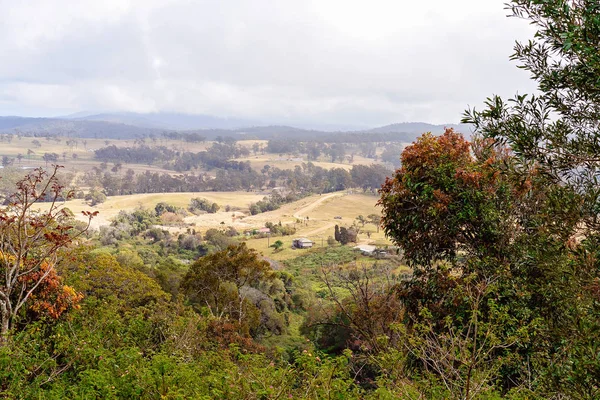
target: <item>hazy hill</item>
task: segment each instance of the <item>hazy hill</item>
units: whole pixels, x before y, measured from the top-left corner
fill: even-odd
[[[143,114],[129,113],[94,114],[79,113],[59,118],[33,118],[12,116],[0,117],[0,132],[13,133],[20,131],[28,135],[44,136],[49,135],[71,136],[87,138],[128,139],[146,136],[159,136],[166,131],[177,131],[196,132],[210,140],[229,136],[237,138],[278,139],[330,141],[340,141],[345,137],[352,141],[360,136],[364,142],[364,135],[373,134],[373,141],[383,141],[390,140],[411,142],[423,132],[442,133],[445,127],[452,127],[469,137],[471,131],[469,126],[452,124],[438,125],[417,122],[393,124],[366,130],[333,132],[320,130],[309,130],[291,126],[279,125],[262,126],[252,125],[250,121],[214,117],[203,115],[193,115],[162,113]],[[238,127],[245,122],[245,127]]]
[[[9,133],[15,133],[19,131],[27,135],[43,136],[50,135],[73,136],[73,137],[92,138],[123,139],[139,137],[150,135],[158,135],[164,131],[160,129],[147,128],[131,125],[101,121],[87,121],[63,119],[35,118],[7,117],[0,117],[0,132]]]
[[[106,113],[85,115],[75,114],[66,118],[87,121],[102,121],[125,124],[143,127],[152,128],[174,130],[218,129],[226,129],[235,130],[246,126],[259,125],[258,121],[247,120],[235,118],[223,118],[207,115],[198,114],[196,115],[189,114],[171,113],[159,112],[161,113]]]
[[[464,124],[444,124],[436,125],[419,122],[406,122],[404,123],[397,123],[371,129],[367,132],[378,133],[410,133],[420,135],[425,132],[431,132],[435,134],[443,133],[445,128],[453,128],[457,131],[464,134],[466,136],[470,136],[471,130],[471,126]]]
[[[47,118],[33,118],[13,116],[0,116],[0,129],[5,131],[30,125],[34,125],[47,123],[53,121],[53,119]]]

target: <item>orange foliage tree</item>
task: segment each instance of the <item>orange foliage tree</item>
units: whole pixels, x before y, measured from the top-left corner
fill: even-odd
[[[88,219],[88,223],[80,229],[74,228],[71,213],[61,205],[63,199],[69,199],[72,195],[71,191],[66,193],[58,178],[59,166],[54,166],[50,173],[39,167],[17,183],[17,191],[8,197],[7,205],[0,209],[0,341],[5,342],[14,323],[21,312],[28,310],[40,315],[47,315],[55,319],[79,301],[82,296],[69,287],[64,285],[55,270],[55,266],[61,261],[60,250],[67,248],[74,243],[75,239],[86,231],[92,218],[98,213],[84,212]],[[34,205],[40,202],[47,202],[46,211],[34,210]]]
[[[506,158],[506,150],[481,143],[473,146],[460,134],[448,128],[442,136],[426,134],[404,150],[401,157],[402,167],[382,186],[379,204],[383,210],[382,222],[385,232],[403,248],[408,259],[415,264],[427,266],[440,260],[453,259],[460,252],[477,253],[493,244],[496,250],[502,252],[500,238],[515,225],[510,213],[516,201],[512,194],[516,186],[507,180],[506,176],[500,175],[496,166]]]

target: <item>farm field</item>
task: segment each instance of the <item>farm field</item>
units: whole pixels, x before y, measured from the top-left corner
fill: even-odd
[[[25,137],[19,138],[15,137],[10,143],[2,143],[0,150],[0,157],[5,156],[15,158],[20,154],[24,157],[19,161],[15,161],[15,166],[32,168],[39,167],[47,167],[46,163],[42,158],[45,153],[55,153],[59,155],[58,163],[64,166],[67,171],[85,172],[102,163],[94,157],[94,151],[100,148],[113,145],[121,148],[135,146],[135,140],[101,139],[73,139],[72,144],[66,144],[70,139],[63,136],[60,141],[50,140],[40,137]],[[210,146],[212,142],[190,143],[178,140],[170,140],[158,139],[154,141],[146,139],[146,144],[150,146],[164,146],[173,150],[199,152]],[[156,166],[151,166],[144,164],[123,164],[124,169],[132,169],[137,173],[146,171],[176,173]],[[40,142],[41,147],[35,146],[34,141]]]
[[[260,155],[238,158],[234,161],[246,162],[250,162],[251,167],[256,170],[261,170],[266,165],[270,165],[275,166],[281,169],[292,169],[296,167],[309,162],[306,157],[282,156],[275,154],[260,154]],[[314,165],[325,169],[340,168],[348,170],[351,170],[353,165],[369,165],[377,162],[372,159],[366,158],[359,156],[355,156],[353,163],[345,163],[321,161],[309,161]],[[326,157],[322,157],[322,161],[326,159]]]
[[[45,153],[55,153],[59,155],[58,163],[64,166],[66,171],[83,173],[101,165],[101,161],[94,158],[94,151],[100,148],[113,145],[120,148],[135,146],[137,141],[131,139],[127,140],[111,139],[70,139],[62,136],[59,140],[47,140],[41,137],[16,137],[9,143],[3,143],[0,149],[0,157],[5,156],[16,158],[19,154],[23,157],[15,162],[15,166],[28,168],[47,167],[47,163],[42,158]],[[265,140],[243,140],[236,143],[247,148],[250,152],[250,156],[233,159],[242,162],[250,162],[252,168],[260,171],[266,164],[282,169],[292,169],[308,162],[306,155],[296,156],[285,154],[254,153],[252,148],[256,143],[263,147],[269,142]],[[170,149],[178,151],[198,152],[206,150],[213,142],[203,142],[191,143],[178,140],[166,140],[162,137],[155,140],[145,139],[144,143],[149,146],[164,146]],[[322,155],[318,161],[310,161],[316,166],[326,169],[339,168],[351,170],[353,165],[371,165],[377,161],[355,154],[352,162],[329,162],[327,156]],[[174,171],[165,169],[157,165],[137,164],[122,164],[122,170],[131,169],[138,173],[147,171],[174,174],[178,173]],[[41,146],[34,144],[35,141],[39,142]],[[113,163],[108,163],[109,170]],[[379,152],[384,150],[380,147]]]
[[[228,204],[234,207],[239,207],[247,212],[249,203],[260,201],[265,195],[245,192],[198,192],[196,193],[170,193],[148,194],[139,194],[120,196],[111,196],[103,203],[93,207],[88,204],[83,200],[71,200],[64,203],[64,206],[70,209],[76,216],[79,220],[85,220],[81,214],[81,211],[98,211],[98,216],[93,219],[91,227],[97,230],[100,226],[110,224],[111,220],[122,210],[127,211],[132,211],[139,207],[148,208],[154,208],[158,202],[165,202],[180,207],[187,207],[193,197],[201,197],[218,204],[224,206]],[[219,227],[222,219],[227,215],[231,218],[231,214],[223,211],[216,214],[205,214],[208,215],[220,215],[219,221],[212,224],[208,227]],[[40,202],[40,209],[44,210],[47,204]]]
[[[92,228],[97,229],[103,225],[108,225],[121,210],[132,211],[138,207],[153,209],[161,201],[184,209],[194,197],[204,198],[221,206],[221,210],[213,214],[190,215],[184,218],[185,226],[168,228],[173,233],[192,228],[202,233],[211,228],[221,228],[231,226],[242,233],[246,230],[262,228],[268,222],[274,223],[293,224],[298,231],[292,236],[276,237],[247,240],[248,246],[256,249],[273,260],[285,260],[311,250],[295,250],[291,248],[292,239],[299,237],[307,237],[315,243],[315,248],[327,246],[327,238],[334,235],[334,225],[350,227],[358,215],[365,216],[379,212],[375,205],[379,197],[373,195],[342,192],[337,192],[324,195],[314,195],[283,206],[277,210],[250,216],[248,209],[249,205],[262,199],[264,194],[241,192],[200,192],[193,193],[142,194],[109,197],[104,203],[92,207],[82,200],[72,200],[64,203],[81,221],[86,220],[80,213],[85,210],[100,212],[92,221]],[[366,224],[358,235],[359,243],[367,243],[383,245],[390,244],[381,230],[377,233],[376,225]],[[280,239],[284,244],[281,250],[277,251],[267,246]],[[223,211],[226,205],[236,211]],[[39,208],[44,209],[47,204],[41,203]],[[366,232],[370,233],[369,239]]]

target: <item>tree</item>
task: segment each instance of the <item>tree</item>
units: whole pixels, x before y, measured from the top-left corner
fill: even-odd
[[[467,187],[473,186],[468,179],[456,179],[461,174],[465,176],[470,173],[473,179],[479,176],[477,172],[469,169],[471,160],[469,143],[460,135],[449,129],[442,136],[438,137],[425,133],[417,142],[406,148],[402,155],[402,166],[392,177],[387,179],[381,190],[381,198],[378,204],[383,208],[382,221],[385,233],[403,247],[406,253],[416,264],[429,265],[434,261],[457,253],[461,237],[471,238],[479,227],[467,227],[468,219],[477,218],[473,204],[458,199]]]
[[[448,397],[467,400],[479,398],[483,394],[494,391],[493,383],[503,366],[502,358],[495,356],[499,351],[515,345],[521,338],[517,332],[511,335],[505,335],[503,323],[507,316],[501,310],[493,309],[491,317],[482,318],[483,301],[492,290],[497,290],[492,279],[476,282],[470,282],[455,289],[465,298],[469,309],[464,322],[465,328],[450,323],[447,329],[441,331],[434,326],[440,322],[427,318],[415,328],[418,333],[409,338],[404,344],[410,355],[422,360],[429,379],[438,379],[447,390]]]
[[[317,143],[312,142],[306,144],[306,151],[308,160],[317,160],[321,154],[321,146]]]
[[[177,213],[178,209],[178,207],[177,207],[165,202],[160,202],[156,204],[155,208],[155,212],[157,216],[161,216],[164,213],[168,212],[173,213]]]
[[[216,213],[221,207],[216,203],[211,203],[207,199],[201,198],[192,198],[188,207],[188,210],[194,213],[195,212],[204,211],[210,213]]]
[[[106,201],[106,195],[101,191],[96,189],[92,189],[89,193],[85,195],[85,200],[90,202],[90,205],[93,206],[100,204]]]
[[[236,321],[248,331],[258,328],[260,312],[256,305],[249,301],[248,296],[250,288],[258,289],[260,284],[273,278],[272,270],[268,262],[261,259],[256,251],[249,248],[243,243],[236,246],[230,246],[223,250],[200,258],[192,264],[188,272],[183,279],[181,285],[182,290],[193,304],[206,309],[212,316],[219,318],[226,317]]]
[[[281,240],[277,240],[271,245],[275,250],[276,251],[280,250],[280,249],[283,245],[284,244]]]
[[[362,165],[354,165],[351,171],[351,175],[354,186],[362,188],[365,192],[368,190],[379,189],[384,182],[386,178],[392,174],[392,171],[381,165],[375,164],[370,166]]]
[[[60,280],[56,275],[55,268],[62,260],[61,250],[69,247],[89,226],[89,222],[97,213],[83,212],[88,218],[88,224],[81,230],[74,229],[71,214],[58,203],[58,199],[63,195],[63,187],[59,182],[57,175],[59,167],[55,166],[50,173],[40,168],[29,174],[17,183],[17,190],[10,198],[9,204],[0,210],[0,332],[4,342],[21,311],[33,303],[38,310],[46,309],[52,317],[57,317],[77,302],[80,296],[69,287],[61,285]],[[33,209],[35,204],[50,199],[45,211],[37,211]],[[66,197],[72,197],[72,191]]]
[[[570,241],[567,245],[572,261],[573,274],[566,272],[560,264],[554,264],[555,274],[561,271],[570,277],[556,285],[554,292],[564,292],[564,303],[556,302],[556,309],[564,319],[562,324],[553,324],[551,330],[560,340],[551,341],[550,349],[544,356],[548,361],[542,363],[547,372],[540,377],[541,386],[558,397],[565,395],[582,398],[596,398],[600,387],[600,363],[590,354],[597,353],[588,345],[600,328],[597,317],[600,313],[596,288],[600,278],[597,262],[584,261],[584,253],[593,258],[591,248],[597,244],[600,233],[598,170],[600,166],[600,13],[599,2],[589,0],[549,1],[513,0],[507,5],[514,17],[527,19],[537,30],[532,40],[525,43],[517,43],[512,58],[537,82],[539,95],[518,95],[507,103],[498,96],[488,98],[482,111],[473,109],[466,112],[463,121],[474,125],[477,133],[498,143],[507,144],[521,165],[532,165],[542,173],[578,193],[580,202],[577,235],[584,240]],[[554,221],[560,224],[563,217],[560,209],[553,208]],[[578,298],[576,305],[567,299],[566,292]],[[534,230],[531,235],[539,239],[540,231]]]
[[[547,1],[513,0],[508,6],[514,16],[526,19],[537,29],[533,39],[525,43],[517,43],[511,58],[519,63],[519,67],[529,72],[538,85],[539,95],[519,95],[507,103],[497,96],[487,99],[485,108],[481,112],[473,109],[466,112],[463,121],[474,125],[477,133],[509,145],[512,151],[525,162],[536,162],[556,178],[587,191],[592,198],[589,202],[596,202],[600,195],[595,181],[594,172],[600,165],[600,84],[598,78],[600,74],[600,8],[597,2],[588,0],[558,1]]]
[[[7,167],[11,165],[13,165],[12,164],[14,160],[12,160],[7,156],[3,156],[2,159],[2,165],[3,167]]]
[[[162,291],[158,283],[143,273],[135,269],[135,264],[142,263],[141,259],[137,260],[129,254],[120,252],[116,257],[107,253],[90,253],[90,249],[84,248],[79,251],[75,252],[72,257],[58,267],[60,272],[64,272],[70,284],[87,295],[103,299],[114,297],[123,301],[123,305],[127,308],[142,306],[151,303],[158,303],[167,299],[167,294]],[[129,266],[126,262],[133,262]]]
[[[342,162],[345,156],[346,152],[346,146],[342,143],[335,143],[331,145],[327,148],[327,150],[331,158],[331,162],[336,162],[334,161],[338,160]]]
[[[59,158],[59,155],[56,153],[44,153],[43,158],[44,162],[45,160],[46,166],[47,166],[49,162],[57,162]]]
[[[356,217],[356,221],[358,221],[364,228],[364,226],[367,222],[367,219],[362,215],[360,215]]]
[[[337,265],[320,268],[319,278],[327,290],[329,302],[319,302],[310,308],[306,320],[302,323],[301,332],[307,334],[323,348],[331,352],[340,352],[345,348],[349,348],[358,353],[376,354],[391,345],[396,345],[399,337],[392,324],[400,322],[404,312],[398,301],[398,288],[390,265],[378,263],[357,263],[344,266]]]
[[[379,232],[381,221],[381,216],[377,214],[369,214],[367,217],[368,222],[374,225],[376,225],[377,229],[377,233]]]
[[[394,167],[398,168],[401,165],[399,156],[402,151],[402,145],[398,144],[393,144],[386,147],[380,156],[382,161],[391,163]]]
[[[216,228],[209,228],[205,233],[205,240],[217,249],[217,250],[222,251],[230,246],[235,245],[239,242],[237,240],[227,235],[224,230],[214,229]]]
[[[523,360],[544,359],[560,341],[561,332],[570,329],[570,299],[582,290],[577,279],[563,280],[572,268],[570,249],[580,220],[582,199],[580,194],[556,182],[537,168],[524,166],[504,148],[489,141],[477,141],[472,145],[450,128],[439,138],[426,133],[402,153],[402,166],[381,188],[382,223],[386,234],[403,249],[405,259],[413,268],[413,278],[407,282],[401,296],[411,328],[431,320],[432,335],[446,339],[477,340],[468,334],[474,311],[481,314],[476,324],[490,327],[497,344],[502,345],[493,350],[494,356],[502,357],[506,364],[499,368],[504,391],[527,380],[528,369],[523,368]],[[464,294],[468,287],[494,281],[494,291],[484,291],[476,309]],[[503,323],[503,336],[489,324]],[[518,331],[520,336],[518,346],[513,335]]]
[[[357,239],[357,233],[355,230],[346,228],[344,227],[340,227],[339,236],[339,242],[343,245],[345,245],[351,242],[352,242],[356,243]]]

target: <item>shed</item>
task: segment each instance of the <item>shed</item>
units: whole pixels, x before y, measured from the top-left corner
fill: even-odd
[[[299,239],[294,239],[292,243],[293,247],[298,248],[312,248],[314,243],[310,240],[306,238],[297,238]]]
[[[354,247],[354,249],[356,249],[360,251],[363,255],[372,255],[376,250],[376,246],[370,245],[359,245]]]

